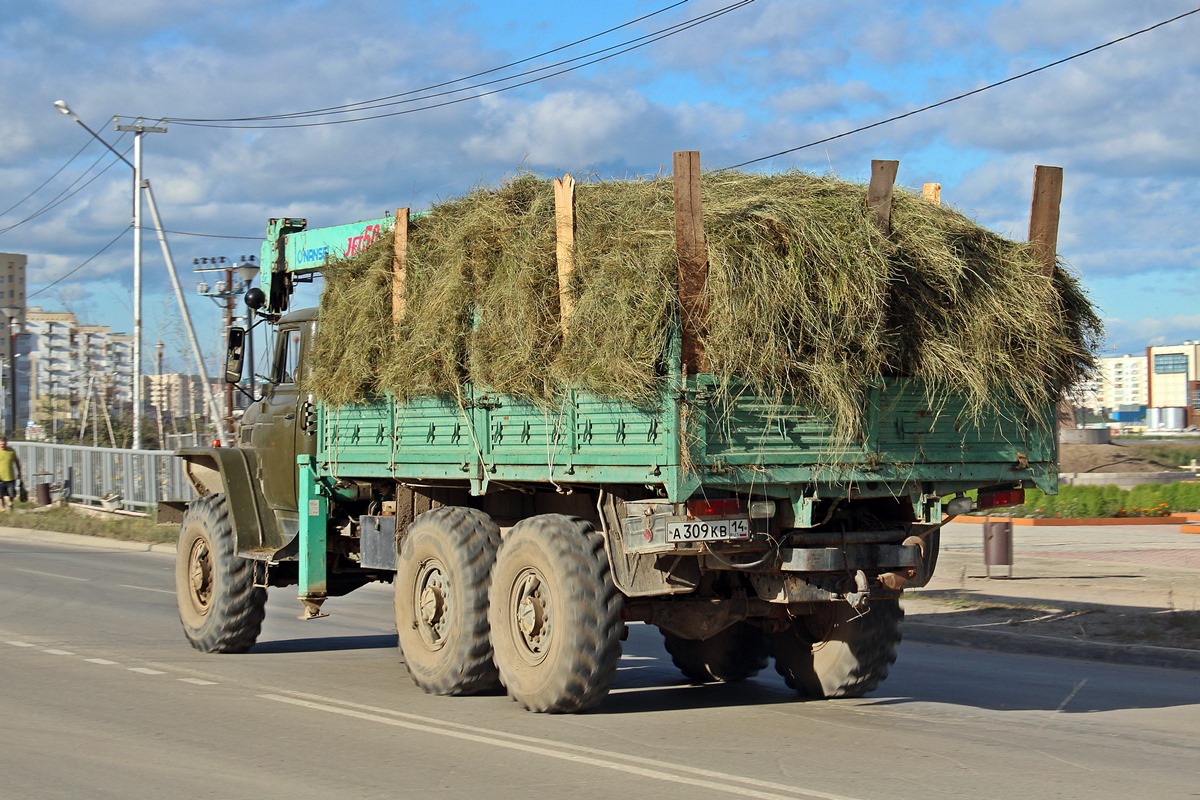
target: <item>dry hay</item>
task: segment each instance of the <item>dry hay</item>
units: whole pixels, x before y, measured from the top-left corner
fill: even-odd
[[[846,436],[858,433],[866,391],[888,375],[923,378],[932,398],[948,392],[965,397],[972,410],[1003,407],[1011,397],[1036,418],[1091,367],[1101,324],[1074,277],[1060,265],[1052,277],[1044,275],[1029,246],[1004,239],[955,212],[897,189],[889,237],[871,223],[864,186],[797,173],[770,176],[716,172],[701,179],[709,262],[707,353],[709,369],[724,390],[800,402],[829,415]],[[523,173],[497,189],[475,191],[414,219],[410,226],[405,319],[392,326],[390,296],[392,236],[385,236],[363,255],[328,265],[309,389],[324,401],[341,405],[389,392],[400,398],[459,395],[464,383],[540,402],[557,402],[569,388],[656,406],[664,386],[666,347],[676,310],[672,179],[583,182],[576,187],[578,227],[571,292],[577,303],[565,338],[559,324],[552,182]]]

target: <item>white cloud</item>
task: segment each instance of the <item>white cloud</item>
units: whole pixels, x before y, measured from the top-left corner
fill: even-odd
[[[294,215],[323,226],[376,215],[396,206],[421,206],[509,176],[519,165],[548,173],[594,170],[603,177],[657,172],[675,149],[700,149],[705,167],[722,167],[834,135],[1033,67],[1188,9],[1167,0],[1045,0],[972,4],[868,1],[850,11],[840,2],[759,2],[655,45],[549,81],[440,109],[347,125],[276,131],[211,130],[170,123],[170,133],[146,135],[144,160],[168,229],[258,237],[271,216]],[[399,4],[377,0],[246,4],[225,0],[137,0],[133,5],[54,0],[21,6],[0,21],[0,142],[0,210],[35,188],[86,142],[86,134],[50,108],[62,97],[101,135],[114,140],[113,113],[213,117],[282,113],[383,97],[489,68],[589,33],[553,4],[519,0],[506,4]],[[1200,124],[1200,24],[1199,16],[962,102],[778,159],[771,168],[803,166],[861,181],[872,157],[900,158],[904,183],[942,180],[947,201],[1009,236],[1024,238],[1034,164],[1057,164],[1067,172],[1059,250],[1091,280],[1101,280],[1110,314],[1121,315],[1125,298],[1102,281],[1111,276],[1180,276],[1197,263],[1192,195],[1200,170],[1194,132]],[[58,276],[82,263],[128,224],[131,187],[123,165],[41,218],[0,237],[0,250],[30,253],[31,277]],[[129,240],[113,247],[64,284],[96,292],[95,308],[112,305],[112,287],[129,275]],[[172,248],[182,266],[194,255],[229,255],[252,249],[249,241],[173,237]],[[30,205],[0,219],[0,230],[57,192],[100,152],[91,149]],[[638,27],[641,32],[727,5],[727,0],[699,0]],[[618,22],[647,12],[642,2],[617,0],[587,17]],[[1184,319],[1192,299],[1175,290],[1163,300],[1164,315]],[[147,279],[151,293],[166,288],[160,265]],[[146,260],[160,258],[151,242]]]

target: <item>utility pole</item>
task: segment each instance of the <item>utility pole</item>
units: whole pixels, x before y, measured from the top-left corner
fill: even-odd
[[[134,198],[133,215],[134,237],[134,266],[133,307],[134,340],[133,351],[134,372],[133,381],[133,434],[132,449],[137,450],[142,446],[141,430],[143,410],[141,353],[142,337],[142,268],[141,264],[142,242],[141,207],[141,190],[149,186],[142,179],[142,135],[148,132],[167,133],[166,126],[147,126],[140,117],[133,125],[115,125],[114,130],[134,133]]]
[[[211,288],[204,281],[198,284],[198,294],[209,297],[224,308],[224,338],[227,346],[229,333],[234,323],[234,311],[236,300],[247,291],[254,275],[258,274],[259,270],[253,255],[242,256],[236,265],[224,256],[193,258],[194,272],[223,272],[224,279]],[[225,383],[225,428],[232,436],[234,429],[234,384]],[[254,369],[252,331],[248,331],[248,350],[252,387]],[[235,269],[238,273],[239,281],[234,280]]]

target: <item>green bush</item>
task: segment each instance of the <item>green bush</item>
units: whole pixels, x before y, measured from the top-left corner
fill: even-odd
[[[1200,481],[1181,481],[1168,484],[1141,484],[1126,490],[1113,485],[1095,486],[1061,485],[1057,495],[1048,495],[1037,489],[1026,489],[1026,499],[1023,505],[992,512],[1017,517],[1044,518],[1091,518],[1167,516],[1176,512],[1200,511]]]

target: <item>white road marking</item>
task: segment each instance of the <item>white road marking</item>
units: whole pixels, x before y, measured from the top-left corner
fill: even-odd
[[[13,571],[43,576],[83,582],[89,582],[90,579],[73,576],[59,574],[39,571],[21,568],[14,568]]]
[[[112,661],[107,659],[99,658],[88,658],[84,661],[91,663],[108,666],[109,665],[115,665],[119,662]]]
[[[702,692],[704,691],[703,687],[697,684],[680,683],[671,685],[656,685],[636,687],[624,687],[611,690],[610,694],[614,695],[644,692],[663,692],[672,691],[687,692],[691,691]],[[622,672],[637,669],[644,669],[648,667],[627,667],[618,669]]]
[[[118,588],[124,588],[159,593],[174,595],[176,591],[170,590],[165,590],[154,588],[130,585],[122,585],[118,585]]]
[[[149,675],[159,675],[166,674],[165,672],[148,668],[140,667],[135,668],[129,668],[129,671],[137,672],[137,673]]]
[[[409,729],[506,749],[514,750],[657,780],[709,789],[762,800],[794,800],[798,798],[815,798],[819,800],[855,800],[849,797],[715,771],[619,753],[519,735],[502,731],[426,718],[420,716],[326,698],[321,702],[274,694],[261,694],[260,698],[391,726]],[[685,774],[675,774],[664,770],[674,770]],[[344,707],[327,704],[340,702]],[[750,786],[773,790],[761,791]],[[703,776],[707,781],[694,776]]]
[[[54,655],[58,655],[69,656],[76,655],[73,652],[59,649],[49,648],[47,649],[43,649],[42,652]]]
[[[180,678],[179,681],[199,686],[218,685],[214,682],[196,678]]]
[[[37,647],[37,645],[33,643],[21,641],[10,640],[5,642],[11,646],[27,648]]]

